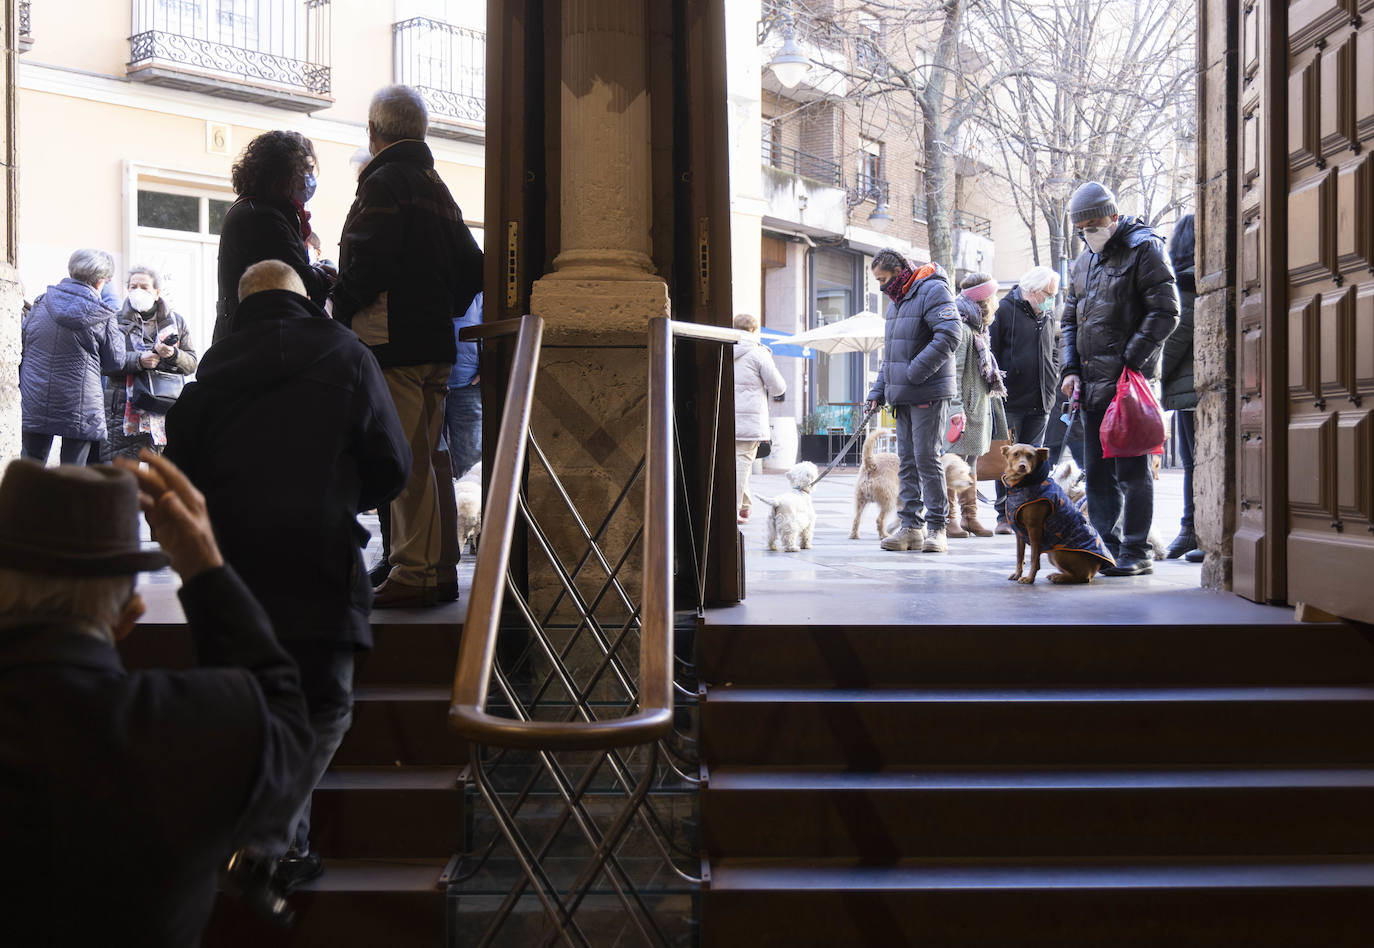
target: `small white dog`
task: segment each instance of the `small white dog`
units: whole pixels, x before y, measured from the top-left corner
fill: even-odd
[[[1065,492],[1071,501],[1087,515],[1086,480],[1085,474],[1078,466],[1072,457],[1066,457],[1051,471],[1051,477]],[[1166,550],[1164,543],[1152,524],[1147,541],[1152,551],[1153,559],[1159,561],[1164,559]],[[1151,466],[1155,480],[1159,478],[1157,462]]]
[[[475,553],[481,529],[482,511],[480,483],[471,481],[458,481],[456,488],[456,497],[459,546],[460,552],[466,544],[470,544],[470,551]]]
[[[780,539],[783,552],[794,552],[811,548],[816,516],[810,493],[811,487],[819,474],[816,465],[810,462],[801,462],[790,469],[785,476],[794,489],[777,499],[758,496],[758,501],[769,506],[772,510],[767,519],[768,529],[767,549],[776,551]]]

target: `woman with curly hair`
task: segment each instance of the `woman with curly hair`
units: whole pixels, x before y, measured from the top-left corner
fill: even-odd
[[[960,283],[960,291],[955,301],[962,325],[960,342],[955,351],[956,394],[950,406],[951,428],[959,435],[947,449],[968,462],[973,482],[961,492],[947,490],[950,509],[947,537],[991,536],[993,532],[978,522],[977,459],[989,450],[992,440],[1007,437],[1003,402],[1007,394],[1003,378],[991,346],[989,329],[995,317],[997,282],[986,273],[970,273]]]
[[[311,140],[296,132],[276,130],[257,135],[246,147],[231,169],[232,184],[238,198],[225,215],[220,238],[218,264],[218,303],[212,343],[233,331],[232,320],[238,302],[237,285],[245,270],[254,263],[271,259],[281,260],[291,266],[301,278],[312,301],[322,306],[337,274],[331,266],[309,262],[306,240],[312,234],[305,205],[316,191],[316,156]]]

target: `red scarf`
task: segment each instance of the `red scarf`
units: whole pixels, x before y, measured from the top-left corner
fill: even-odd
[[[305,209],[304,205],[294,200],[291,202],[295,205],[297,212],[301,237],[303,242],[307,242],[312,230],[309,223],[311,215],[309,211]]]
[[[891,299],[894,304],[899,304],[911,290],[915,283],[934,274],[935,270],[934,264],[927,264],[913,271],[909,268],[904,268],[882,287],[883,292]]]

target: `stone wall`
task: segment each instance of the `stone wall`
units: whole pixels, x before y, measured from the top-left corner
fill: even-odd
[[[1207,553],[1202,582],[1207,588],[1230,589],[1232,574],[1232,538],[1235,528],[1235,429],[1236,229],[1237,106],[1238,92],[1238,16],[1235,5],[1219,0],[1204,0],[1199,5],[1198,44],[1199,66],[1198,94],[1199,124],[1196,273],[1199,293],[1195,313],[1195,382],[1199,398],[1197,411],[1194,483],[1195,519],[1200,545]]]
[[[18,369],[21,352],[21,322],[23,295],[17,272],[13,266],[0,261],[0,372],[3,376],[0,380],[0,470],[20,453],[22,415],[18,382]]]

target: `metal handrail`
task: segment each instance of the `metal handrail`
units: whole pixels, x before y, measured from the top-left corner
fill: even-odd
[[[451,697],[448,725],[458,734],[477,744],[535,750],[602,750],[650,743],[669,736],[673,723],[673,485],[674,477],[673,394],[673,338],[733,343],[742,337],[737,331],[655,318],[650,322],[647,445],[645,468],[645,538],[641,626],[639,690],[636,711],[615,719],[588,721],[521,720],[489,714],[486,710],[493,665],[524,463],[542,327],[538,316],[522,316],[486,503],[484,539],[477,557]],[[487,324],[482,335],[497,335],[510,330],[497,324]]]

